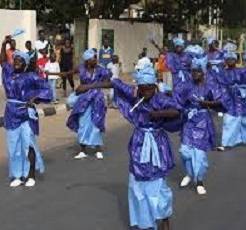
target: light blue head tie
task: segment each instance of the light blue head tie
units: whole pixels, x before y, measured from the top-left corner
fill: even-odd
[[[224,54],[224,58],[225,60],[229,59],[233,59],[237,60],[237,54],[234,52],[227,52]]]
[[[147,66],[142,69],[136,72],[134,78],[135,76],[135,79],[138,85],[152,84],[156,84],[157,81],[154,69],[150,66]]]
[[[87,61],[94,58],[95,54],[96,54],[94,50],[92,49],[87,49],[83,54],[83,58],[86,62]]]
[[[24,60],[26,65],[28,65],[30,61],[30,58],[28,54],[22,51],[16,50],[13,55],[13,58],[20,57]]]
[[[192,69],[196,69],[201,70],[205,73],[207,68],[207,64],[208,62],[207,57],[205,57],[200,59],[194,58],[192,61],[191,69],[192,67]]]
[[[213,37],[209,37],[207,40],[209,46],[210,45],[215,41],[217,40]]]
[[[184,47],[184,45],[185,43],[183,39],[179,38],[174,38],[173,41],[175,48],[176,46],[180,46]]]

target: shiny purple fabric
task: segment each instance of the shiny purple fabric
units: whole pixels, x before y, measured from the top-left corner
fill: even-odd
[[[16,74],[14,72],[13,66],[4,62],[2,65],[2,73],[3,85],[5,90],[6,98],[8,99],[12,99],[21,101],[26,102],[30,101],[32,98],[36,98],[35,102],[36,101],[40,103],[49,103],[52,99],[52,92],[46,80],[40,78],[36,73],[31,72],[27,72]],[[4,127],[7,129],[15,129],[19,127],[24,121],[29,121],[31,127],[35,135],[39,135],[39,130],[38,121],[36,121],[29,119],[27,108],[25,108],[23,104],[11,103],[6,103],[4,118]]]
[[[173,79],[173,84],[175,88],[181,81],[181,80],[178,75],[179,71],[182,70],[184,74],[185,78],[185,82],[190,81],[190,76],[189,74],[191,66],[192,60],[192,55],[191,55],[188,53],[182,52],[181,54],[173,53],[168,53],[167,58],[167,63],[168,67],[172,73]]]
[[[232,101],[233,102],[228,105],[227,113],[233,116],[245,116],[246,114],[246,102],[245,98],[242,98],[241,94],[239,89],[240,85],[245,85],[246,83],[246,68],[234,68],[232,69],[224,69],[220,71],[217,77],[217,80],[221,87],[223,91],[223,93],[228,93]]]
[[[202,98],[203,100],[218,101],[224,106],[224,105],[228,104],[228,97],[223,97],[221,89],[218,84],[213,83],[213,85],[205,83],[202,85],[197,85],[191,81],[189,85],[185,85],[182,91],[176,92],[175,96],[177,100],[183,108],[186,118],[181,135],[182,143],[186,145],[191,146],[204,151],[209,151],[214,147],[215,143],[215,130],[213,120],[209,110],[204,109],[200,106],[197,98]],[[188,115],[190,111],[194,110],[195,108],[198,112],[191,117],[193,118],[189,118]]]
[[[224,59],[224,53],[220,50],[215,50],[217,51],[209,52],[208,50],[207,54],[208,62],[214,60],[219,60],[223,61]]]
[[[78,100],[75,104],[71,113],[68,119],[67,124],[68,127],[76,133],[79,127],[79,117],[84,114],[89,105],[92,107],[92,121],[96,127],[100,129],[101,132],[105,131],[105,123],[106,109],[103,91],[100,89],[94,89],[80,95]],[[109,80],[111,76],[110,72],[106,69],[100,66],[96,67],[93,76],[89,73],[84,65],[81,65],[79,69],[80,75],[80,80],[81,84],[91,84],[97,82],[108,80]]]
[[[162,125],[167,121],[163,120],[152,121],[150,118],[149,112],[155,110],[159,110],[163,109],[172,108],[180,109],[180,108],[173,98],[169,97],[164,94],[160,93],[156,94],[149,102],[144,102],[141,104],[131,113],[130,110],[140,99],[133,96],[134,94],[134,86],[130,86],[126,84],[119,80],[116,79],[112,81],[115,91],[115,101],[120,111],[127,120],[134,126],[134,130],[129,142],[128,149],[130,157],[130,163],[129,168],[130,172],[134,174],[135,178],[140,181],[144,181],[155,180],[155,179],[165,177],[169,171],[174,167],[174,160],[172,152],[171,147],[170,141]],[[161,164],[160,168],[153,166],[151,162],[147,163],[140,163],[140,157],[144,140],[145,130],[143,129],[148,129],[151,128],[154,130],[152,133],[157,143],[158,148],[160,156]]]

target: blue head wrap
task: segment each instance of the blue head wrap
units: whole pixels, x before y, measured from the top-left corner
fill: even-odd
[[[173,41],[175,48],[176,46],[180,46],[184,47],[185,43],[183,39],[179,38],[174,38]]]
[[[157,81],[154,69],[152,66],[148,65],[145,66],[145,67],[136,72],[135,77],[135,79],[138,85],[153,84],[155,84]]]
[[[210,45],[215,41],[217,40],[213,37],[208,37],[207,39],[208,45]]]
[[[197,45],[189,45],[185,50],[185,52],[194,54],[198,55],[202,55],[204,54],[204,50],[201,46]]]
[[[234,52],[227,52],[224,54],[224,58],[225,60],[229,59],[233,59],[237,60],[237,54]]]
[[[13,58],[20,57],[24,60],[26,65],[28,65],[30,61],[30,58],[28,54],[22,51],[16,50],[13,55]]]
[[[206,72],[207,64],[208,62],[207,57],[203,57],[205,58],[199,58],[201,59],[194,58],[192,61],[191,69],[196,69],[201,70],[205,73]]]
[[[93,59],[96,54],[94,50],[92,49],[87,49],[83,54],[83,58],[86,62],[87,61],[91,59]]]
[[[229,52],[235,52],[237,49],[237,45],[232,42],[227,42],[223,48],[224,51]]]

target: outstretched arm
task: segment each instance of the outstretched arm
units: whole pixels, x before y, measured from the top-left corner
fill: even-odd
[[[10,42],[11,37],[10,36],[6,36],[2,44],[1,50],[0,61],[1,65],[2,63],[7,61],[6,46],[8,42]]]
[[[156,49],[160,52],[162,52],[162,50],[157,43],[153,40],[149,41],[152,43],[150,44],[153,44]]]
[[[47,71],[44,73],[48,76],[54,76],[52,75],[58,76],[62,78],[67,76],[68,75],[67,72],[52,72],[52,73]]]
[[[209,109],[217,109],[221,107],[222,107],[222,103],[218,101],[210,101],[206,100],[204,101],[200,101],[200,105],[204,108]]]
[[[80,94],[84,93],[89,90],[92,89],[111,88],[113,87],[113,85],[111,81],[103,81],[101,82],[96,82],[92,84],[82,84],[76,89],[76,93],[77,95]]]
[[[157,119],[166,118],[170,119],[177,118],[180,116],[180,112],[176,109],[170,108],[170,109],[161,110],[157,111],[154,111],[150,112],[150,117],[151,115],[152,119]]]

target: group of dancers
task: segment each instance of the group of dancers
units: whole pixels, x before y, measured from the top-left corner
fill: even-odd
[[[111,79],[111,72],[97,64],[97,55],[94,49],[88,49],[83,54],[83,62],[74,72],[79,73],[80,84],[74,93],[69,96],[68,103],[72,110],[67,122],[67,126],[76,133],[81,150],[74,158],[83,159],[87,157],[87,147],[94,147],[97,159],[103,159],[103,140],[102,136],[105,129],[106,108],[102,89],[114,88],[114,102],[124,117],[133,127],[133,133],[128,144],[129,158],[129,181],[128,194],[130,221],[130,225],[142,229],[170,230],[169,219],[173,212],[172,204],[173,198],[172,191],[166,180],[175,163],[171,144],[167,132],[181,132],[180,156],[184,167],[184,176],[180,184],[181,187],[187,187],[193,180],[198,195],[206,195],[206,190],[204,182],[208,167],[207,153],[215,147],[215,130],[211,110],[224,113],[223,133],[221,150],[246,142],[246,92],[245,88],[246,80],[246,68],[236,68],[237,56],[232,51],[223,52],[218,49],[215,39],[209,39],[209,48],[207,52],[202,53],[196,49],[185,49],[185,41],[176,37],[174,41],[174,52],[168,54],[168,66],[172,73],[173,81],[173,89],[160,92],[157,86],[157,80],[154,68],[151,62],[143,63],[134,74],[135,84],[131,85],[119,79]],[[36,142],[36,137],[38,133],[38,117],[35,107],[36,103],[49,103],[52,99],[52,94],[47,82],[39,78],[36,73],[26,71],[29,61],[27,54],[20,51],[14,52],[14,63],[9,65],[6,61],[6,38],[2,45],[1,55],[2,75],[7,100],[4,118],[9,162],[9,175],[11,179],[10,186],[17,187],[23,184],[30,187],[35,185],[35,170],[44,171],[44,164]]]

